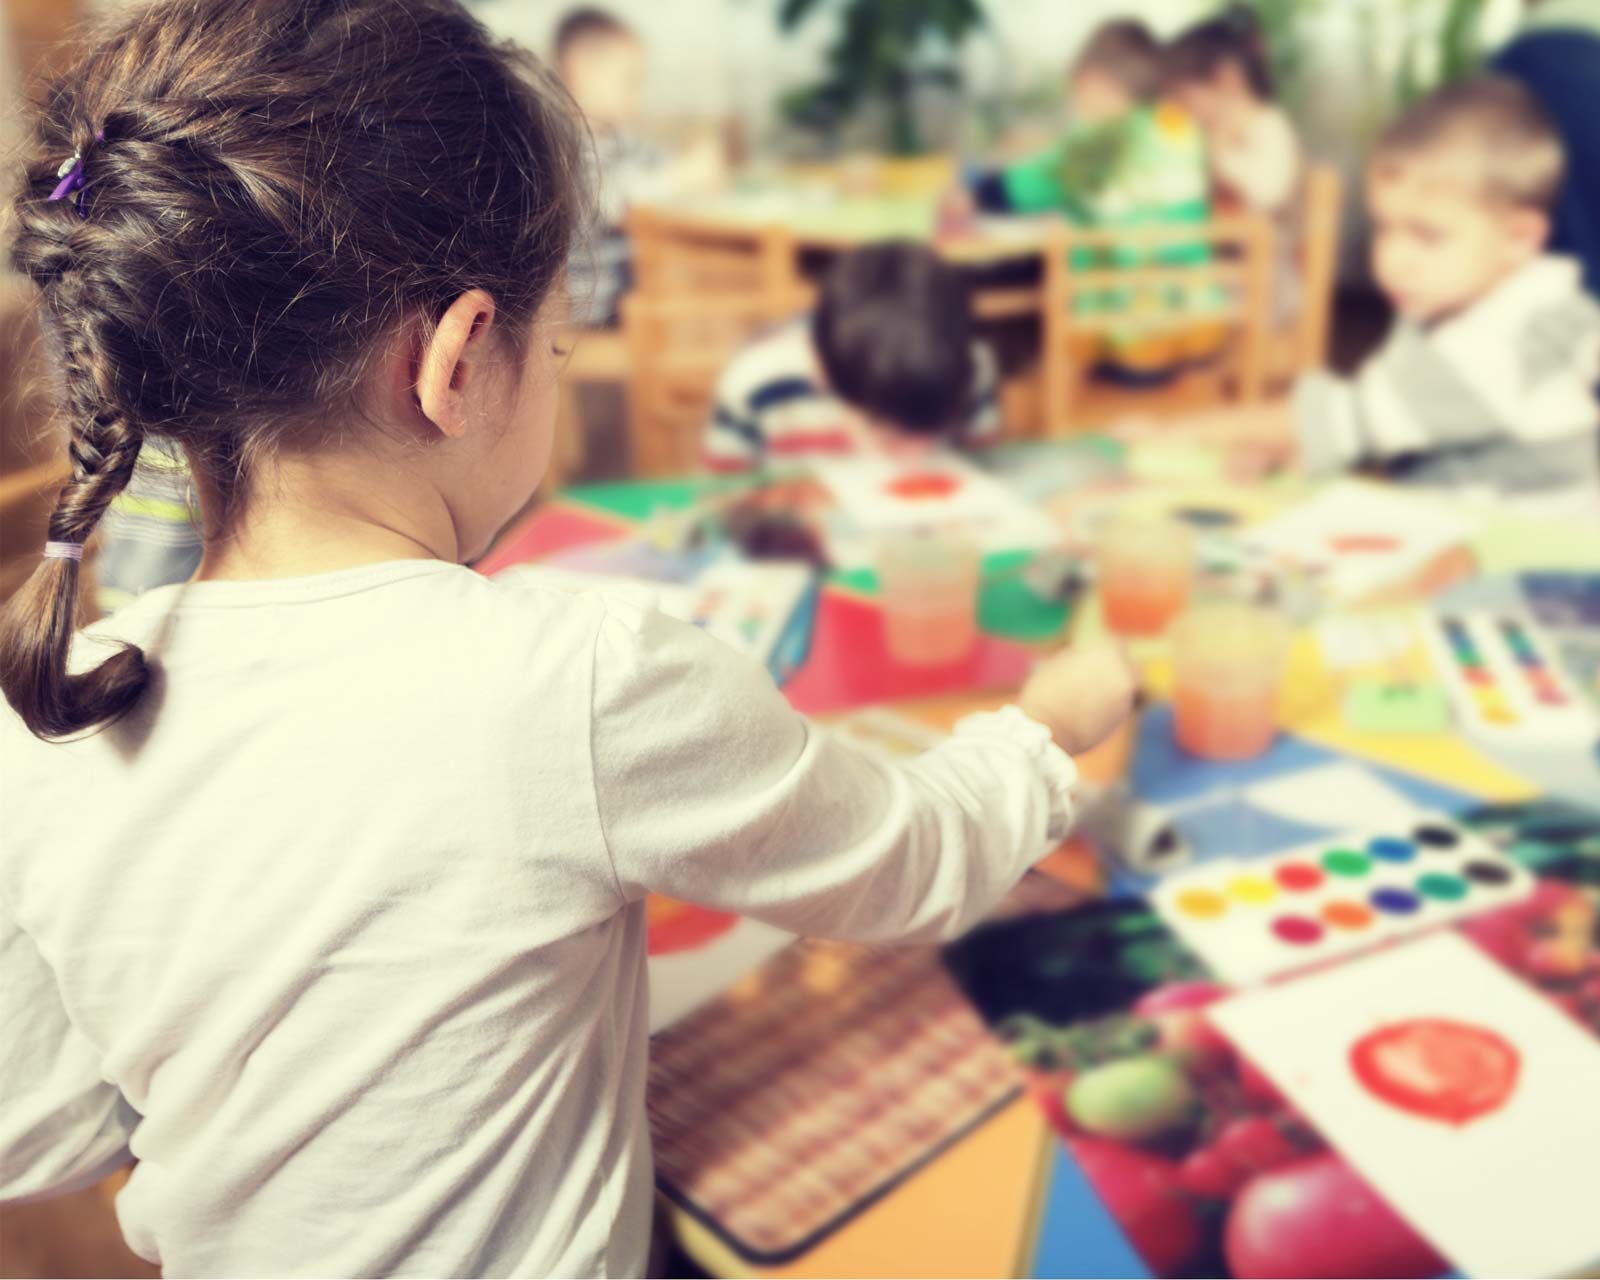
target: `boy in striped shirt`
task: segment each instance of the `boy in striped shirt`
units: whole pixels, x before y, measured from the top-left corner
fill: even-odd
[[[889,241],[844,253],[825,277],[815,311],[760,336],[736,355],[721,376],[703,450],[706,466],[717,472],[737,472],[814,457],[890,451],[936,442],[963,444],[992,439],[999,429],[997,368],[989,348],[976,340],[968,293],[958,272],[927,247],[908,241]]]

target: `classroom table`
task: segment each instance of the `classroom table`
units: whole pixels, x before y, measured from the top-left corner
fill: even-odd
[[[848,193],[828,183],[788,183],[732,189],[722,193],[644,204],[670,216],[677,223],[711,232],[744,232],[779,226],[791,237],[798,252],[833,253],[878,240],[905,239],[937,243],[947,260],[975,268],[1037,261],[1047,248],[1052,230],[1061,227],[1059,216],[989,216],[979,218],[970,234],[938,238],[938,195],[927,193]]]
[[[797,1258],[765,1267],[748,1262],[693,1215],[668,1208],[683,1248],[714,1275],[1143,1275],[1148,1273],[1063,1148],[1040,1108],[1024,1096],[1011,1102]],[[1308,634],[1293,645],[1282,713],[1285,735],[1271,757],[1314,769],[1355,760],[1420,805],[1449,796],[1508,802],[1531,798],[1545,788],[1537,757],[1496,758],[1454,732],[1399,737],[1358,732],[1343,722],[1334,679]],[[1091,635],[1102,626],[1092,598],[1073,611],[1032,600],[1016,584],[1017,556],[989,557],[982,619],[991,659],[966,673],[979,687],[951,687],[946,676],[909,679],[873,696],[936,728],[946,729],[962,714],[1003,703],[1021,681],[1031,655],[1069,635]],[[684,480],[584,487],[557,494],[505,533],[479,567],[489,573],[593,541],[623,536],[654,515],[690,507],[714,482]],[[1590,529],[1506,511],[1483,512],[1472,550],[1482,573],[1501,574],[1536,568],[1600,573],[1600,542]],[[1135,729],[1139,750],[1133,768],[1137,789],[1245,786],[1262,772],[1255,761],[1231,767],[1181,759],[1170,746],[1170,711],[1158,702]],[[1241,491],[1221,485],[1214,474],[1172,475],[1123,493],[1124,501],[1161,510],[1205,504],[1236,507],[1249,520],[1304,495],[1304,487]],[[822,592],[829,613],[819,625],[850,649],[874,625],[871,574],[837,575]],[[1101,440],[1023,446],[1021,475],[1074,476],[1084,461],[1101,462],[1116,448]],[[1042,864],[1047,872],[1076,890],[1093,893],[1104,886],[1104,876],[1087,846],[1074,841]],[[809,712],[836,713],[867,695],[826,681],[806,684],[796,703]],[[1171,666],[1158,643],[1137,650],[1147,687],[1160,699],[1171,690]],[[1564,780],[1568,794],[1581,800],[1599,771]],[[1113,770],[1128,751],[1113,747]]]

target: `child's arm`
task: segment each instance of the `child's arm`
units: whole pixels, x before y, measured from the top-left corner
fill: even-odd
[[[702,440],[702,461],[709,470],[720,473],[737,473],[752,470],[761,463],[763,451],[763,441],[759,425],[747,411],[744,400],[737,392],[734,367],[730,366],[719,379],[710,416]]]
[[[622,897],[631,901],[651,891],[755,917],[798,933],[862,941],[953,936],[976,921],[1068,830],[1074,770],[1045,727],[1016,710],[970,718],[947,743],[904,765],[890,765],[817,728],[792,711],[761,668],[693,629],[653,615],[628,615],[614,607],[597,639],[594,693],[593,767],[598,816]],[[1131,700],[1131,678],[1120,656],[1097,653],[1050,660],[1030,684],[1022,704],[1069,746],[1086,748],[1122,720]]]
[[[55,978],[30,937],[0,908],[0,989],[4,989],[10,1013],[0,1047],[0,1204],[47,1198],[92,1185],[133,1160],[126,1143],[138,1119],[115,1088],[105,1081],[96,1049],[70,1022],[62,1005]]]
[[[1381,349],[1348,381],[1325,374],[1307,375],[1295,388],[1294,419],[1302,460],[1312,473],[1336,470],[1360,461],[1382,462],[1412,456],[1467,459],[1487,447],[1520,444],[1530,453],[1552,444],[1558,451],[1592,427],[1596,416],[1593,388],[1600,371],[1600,308],[1585,298],[1575,298],[1564,306],[1552,307],[1525,324],[1458,324],[1431,335],[1411,324],[1399,324]]]

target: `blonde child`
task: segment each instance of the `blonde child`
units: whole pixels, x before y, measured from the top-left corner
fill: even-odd
[[[967,721],[949,743],[899,767],[862,756],[792,713],[763,672],[695,629],[594,597],[492,583],[463,568],[535,487],[550,455],[561,277],[575,222],[577,148],[563,102],[540,75],[448,0],[167,0],[124,11],[49,95],[13,217],[15,265],[38,285],[42,320],[57,336],[72,474],[51,517],[43,558],[0,626],[0,760],[6,780],[6,837],[0,857],[0,979],[11,1013],[0,1051],[0,1203],[63,1193],[136,1158],[117,1210],[131,1247],[171,1275],[629,1275],[644,1267],[650,1210],[644,895],[654,889],[803,932],[861,939],[949,936],[977,920],[1069,824],[1073,751],[1107,734],[1130,704],[1127,668],[1108,650],[1044,661],[1013,708]],[[201,494],[207,539],[196,581],[147,593],[113,618],[74,635],[79,555],[148,439],[183,449]]]
[[[1182,104],[1203,131],[1215,199],[1223,205],[1262,213],[1282,222],[1291,214],[1304,164],[1299,141],[1286,112],[1277,104],[1257,22],[1250,10],[1237,5],[1223,15],[1192,26],[1175,39],[1166,51],[1168,91]]]
[[[1349,380],[1322,373],[1301,379],[1289,404],[1216,415],[1188,425],[1189,437],[1217,439],[1234,447],[1241,468],[1253,472],[1297,459],[1312,474],[1365,464],[1412,483],[1456,487],[1488,487],[1506,495],[1600,493],[1600,411],[1594,392],[1600,373],[1600,306],[1584,292],[1577,262],[1545,252],[1552,204],[1561,185],[1563,157],[1558,135],[1527,91],[1509,79],[1484,75],[1441,89],[1412,108],[1382,135],[1367,168],[1367,202],[1373,225],[1372,272],[1397,314],[1385,344]]]
[[[619,299],[630,283],[630,253],[623,227],[628,208],[637,202],[667,198],[717,186],[724,174],[722,148],[713,137],[703,136],[680,154],[673,156],[640,133],[648,62],[646,46],[630,26],[602,8],[582,7],[569,11],[557,26],[554,42],[555,65],[591,133],[586,155],[595,205],[593,226],[579,240],[568,271],[574,318],[595,327],[616,323]]]

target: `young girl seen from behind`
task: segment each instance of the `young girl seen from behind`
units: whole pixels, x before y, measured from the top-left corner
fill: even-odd
[[[59,363],[60,411],[72,463],[37,571],[6,611],[0,642],[7,839],[0,860],[0,980],[15,1012],[0,1048],[0,1202],[59,1194],[137,1159],[117,1209],[131,1246],[170,1274],[637,1274],[645,1264],[651,1180],[643,1101],[647,1045],[644,894],[654,889],[807,933],[859,939],[948,936],[979,918],[1068,825],[1073,751],[1101,738],[1127,711],[1130,681],[1119,657],[1102,650],[1043,663],[1014,708],[968,720],[947,744],[902,767],[862,757],[793,714],[761,670],[694,629],[593,597],[497,584],[464,569],[536,486],[549,454],[562,270],[576,217],[577,149],[561,97],[447,0],[166,0],[123,14],[50,95],[15,211],[14,263],[35,282]],[[182,450],[200,488],[207,544],[194,581],[148,592],[110,619],[74,635],[79,555],[148,440]]]

